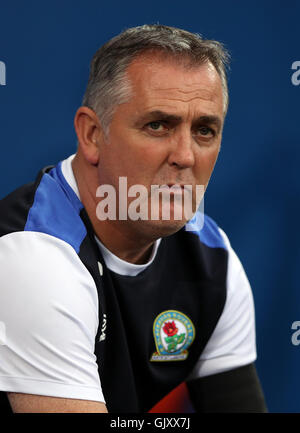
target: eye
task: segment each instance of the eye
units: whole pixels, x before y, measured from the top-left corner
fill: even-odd
[[[154,121],[152,122],[151,122],[147,125],[151,130],[156,131],[162,131],[163,129],[163,124],[159,121]]]
[[[168,134],[169,129],[165,122],[161,121],[157,120],[159,121],[153,121],[146,124],[144,128],[149,134],[155,137],[157,137],[164,136],[167,132]]]
[[[213,137],[215,135],[215,131],[212,128],[204,126],[202,126],[198,128],[197,131],[198,134],[204,136],[208,136],[210,133]]]

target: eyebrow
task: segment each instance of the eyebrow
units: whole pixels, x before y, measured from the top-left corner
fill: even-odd
[[[139,119],[139,123],[147,122],[151,122],[152,119],[154,119],[171,122],[178,123],[182,121],[182,117],[180,116],[168,113],[159,110],[155,110],[150,112],[149,112],[144,115],[140,118]],[[201,124],[202,123],[206,123],[211,125],[215,125],[220,131],[222,124],[222,122],[219,116],[213,115],[202,115],[204,116],[200,116],[193,121],[193,125]]]
[[[155,110],[145,114],[140,118],[139,119],[139,123],[141,123],[147,121],[151,121],[151,119],[157,119],[167,121],[180,122],[182,119],[182,117],[177,115],[170,114],[159,110]]]

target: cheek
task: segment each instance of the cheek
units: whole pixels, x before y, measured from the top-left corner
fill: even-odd
[[[148,142],[145,140],[139,139],[141,140],[132,140],[132,141],[125,154],[126,161],[126,165],[132,169],[130,174],[138,177],[142,179],[149,180],[153,178],[153,177],[159,169],[165,159],[165,151],[160,147],[156,145],[152,142]]]
[[[196,174],[197,180],[200,180],[202,184],[206,184],[208,181],[210,177],[217,159],[218,155],[218,150],[215,150],[207,149],[207,151],[202,152],[198,155],[195,166],[196,168]]]
[[[112,152],[106,155],[105,166],[106,164],[105,170],[106,178],[110,178],[111,182],[116,183],[121,176],[127,178],[128,187],[134,185],[143,185],[147,187],[152,180],[155,171],[154,166],[155,166],[154,159],[150,152],[136,148],[134,149],[130,146],[123,147],[125,148],[120,149],[116,152]]]

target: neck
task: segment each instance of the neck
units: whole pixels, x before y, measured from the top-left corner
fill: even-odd
[[[101,221],[97,218],[96,209],[98,203],[96,195],[96,191],[99,185],[97,181],[98,177],[98,168],[87,163],[78,152],[72,162],[72,166],[79,192],[81,201],[88,215],[96,235],[106,248],[119,258],[130,263],[137,264],[145,264],[149,259],[153,248],[154,240],[145,239],[133,233],[126,221],[108,220]]]

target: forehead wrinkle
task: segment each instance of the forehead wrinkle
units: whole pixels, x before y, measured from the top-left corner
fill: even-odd
[[[165,111],[164,109],[167,108],[171,109],[172,111],[174,108],[174,106],[173,105],[169,105],[165,103],[161,104],[157,103],[157,104],[149,106],[145,107],[145,111],[149,112],[152,111],[159,111],[156,109],[160,107],[163,108],[163,110],[160,111]]]
[[[182,102],[185,103],[193,101],[197,99],[207,101],[211,101],[212,99],[212,97],[206,97],[208,98],[202,97],[197,95],[197,96],[190,98],[182,99],[178,97],[179,98],[173,97],[174,98],[168,97],[167,100],[172,101]]]
[[[176,91],[173,93],[178,93],[183,96],[186,95],[194,94],[196,95],[192,98],[187,100],[188,101],[198,98],[206,100],[210,100],[214,97],[216,96],[215,92],[207,90],[208,89],[198,89],[187,91],[189,90],[183,90],[176,88],[171,88],[161,89],[157,88],[153,90],[156,92],[163,93],[171,91]],[[172,100],[177,99],[180,101],[185,102],[185,100],[180,99],[170,95],[171,96],[167,96],[167,99],[171,99]],[[163,97],[165,97],[164,94]]]
[[[173,90],[178,91],[184,93],[190,93],[196,91],[207,91],[207,89],[205,88],[201,89],[200,90],[198,85],[189,84],[191,85],[185,84],[186,87],[191,86],[195,86],[196,88],[197,89],[186,90],[182,90],[178,87],[163,87],[165,88],[159,87],[153,87],[153,89],[151,90],[158,91],[168,91]]]
[[[207,89],[207,87],[203,88],[199,88],[199,86],[198,85],[195,89],[187,90],[180,89],[179,87],[171,88],[167,88],[155,87],[151,90],[155,91],[160,92],[174,91],[185,94],[197,92],[203,92],[214,93],[214,92]]]

